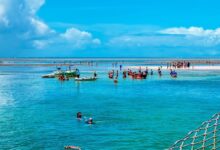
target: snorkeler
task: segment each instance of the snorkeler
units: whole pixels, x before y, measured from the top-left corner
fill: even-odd
[[[82,118],[82,114],[83,113],[79,112],[77,114],[77,119],[81,120]]]
[[[94,119],[90,118],[86,121],[84,121],[88,124],[94,124],[93,120]]]

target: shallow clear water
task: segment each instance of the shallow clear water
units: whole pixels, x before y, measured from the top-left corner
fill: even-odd
[[[216,71],[180,71],[177,79],[171,79],[166,71],[160,79],[157,75],[150,76],[145,80],[133,80],[130,78],[122,79],[120,75],[119,83],[115,85],[112,80],[107,78],[107,70],[102,66],[97,68],[81,67],[82,76],[86,76],[91,75],[93,70],[98,70],[98,80],[94,82],[76,82],[72,80],[65,82],[61,82],[56,79],[43,79],[39,76],[46,73],[50,73],[54,68],[38,67],[0,67],[0,145],[1,149],[14,149],[18,150],[35,149],[62,149],[66,145],[75,145],[80,146],[83,150],[104,149],[108,150],[123,149],[165,149],[172,145],[175,141],[185,136],[191,130],[195,129],[204,121],[208,119],[215,113],[219,112],[220,104],[220,95],[219,91],[220,79],[220,72]],[[96,124],[91,126],[76,120],[75,115],[80,110],[85,116],[94,118]]]

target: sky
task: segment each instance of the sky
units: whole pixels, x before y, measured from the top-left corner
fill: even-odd
[[[220,57],[220,1],[218,0],[124,0],[112,0],[108,1],[98,0],[30,0],[0,0],[0,57]]]

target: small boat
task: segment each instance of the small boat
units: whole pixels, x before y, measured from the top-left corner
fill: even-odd
[[[53,74],[45,74],[47,75],[42,75],[42,78],[55,78],[55,75]]]
[[[95,77],[83,77],[81,78],[75,78],[75,81],[94,81],[98,79]]]

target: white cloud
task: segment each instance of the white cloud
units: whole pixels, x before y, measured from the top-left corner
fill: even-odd
[[[61,34],[62,37],[70,41],[80,40],[87,39],[91,39],[92,37],[92,36],[89,32],[81,31],[75,28],[69,28],[71,29],[67,29],[65,33]]]
[[[0,30],[3,31],[8,31],[15,36],[25,34],[29,33],[30,36],[40,36],[47,35],[52,31],[44,22],[39,19],[36,15],[37,10],[44,4],[44,0],[0,0]]]
[[[186,44],[182,39],[181,37],[170,36],[152,35],[137,36],[137,35],[127,35],[123,36],[117,37],[110,39],[110,40],[108,44],[111,46],[115,47],[119,46],[120,47],[132,48],[145,47],[154,47],[169,46],[173,47],[174,46],[183,46],[181,45],[189,46],[190,43]]]
[[[38,49],[43,49],[48,46],[51,42],[52,41],[46,40],[34,40],[33,42],[33,46]]]
[[[0,24],[3,24],[4,26],[8,26],[9,21],[8,20],[6,16],[5,15],[6,11],[6,7],[7,1],[3,0],[1,0],[0,5]]]
[[[44,35],[49,33],[53,33],[54,31],[49,28],[48,25],[41,21],[36,19],[37,18],[30,18],[30,21],[33,26],[35,29],[36,34],[40,35]]]
[[[159,31],[159,33],[169,35],[180,35],[184,36],[181,38],[185,39],[185,41],[192,44],[196,46],[209,47],[216,46],[220,45],[220,28],[212,29],[205,29],[201,27],[188,27],[190,28],[182,27],[175,27],[173,28],[169,28]]]
[[[25,2],[27,6],[28,11],[32,14],[35,14],[40,8],[42,6],[45,4],[45,0],[25,0]]]
[[[188,27],[190,28],[182,27],[176,27],[172,28],[168,28],[160,31],[160,33],[165,34],[180,35],[185,35],[200,36],[220,36],[220,28],[214,29],[215,30],[211,29],[205,29],[201,27]]]
[[[12,49],[32,49],[30,48],[39,49],[49,48],[52,49],[56,49],[58,44],[63,45],[63,47],[67,47],[73,49],[84,48],[95,45],[99,45],[101,43],[99,39],[93,37],[91,33],[74,28],[67,29],[65,33],[60,33],[52,29],[43,21],[36,14],[39,9],[45,4],[45,0],[0,0],[0,43],[5,48]],[[13,39],[14,43],[22,43],[20,44],[9,44],[9,40]]]
[[[73,47],[78,48],[84,47],[85,45],[90,44],[98,45],[102,42],[99,39],[95,38],[93,38],[92,34],[88,32],[84,31],[80,31],[79,29],[73,28],[69,28],[71,29],[67,29],[66,32],[60,35],[61,37],[61,38],[65,39],[72,44]]]

